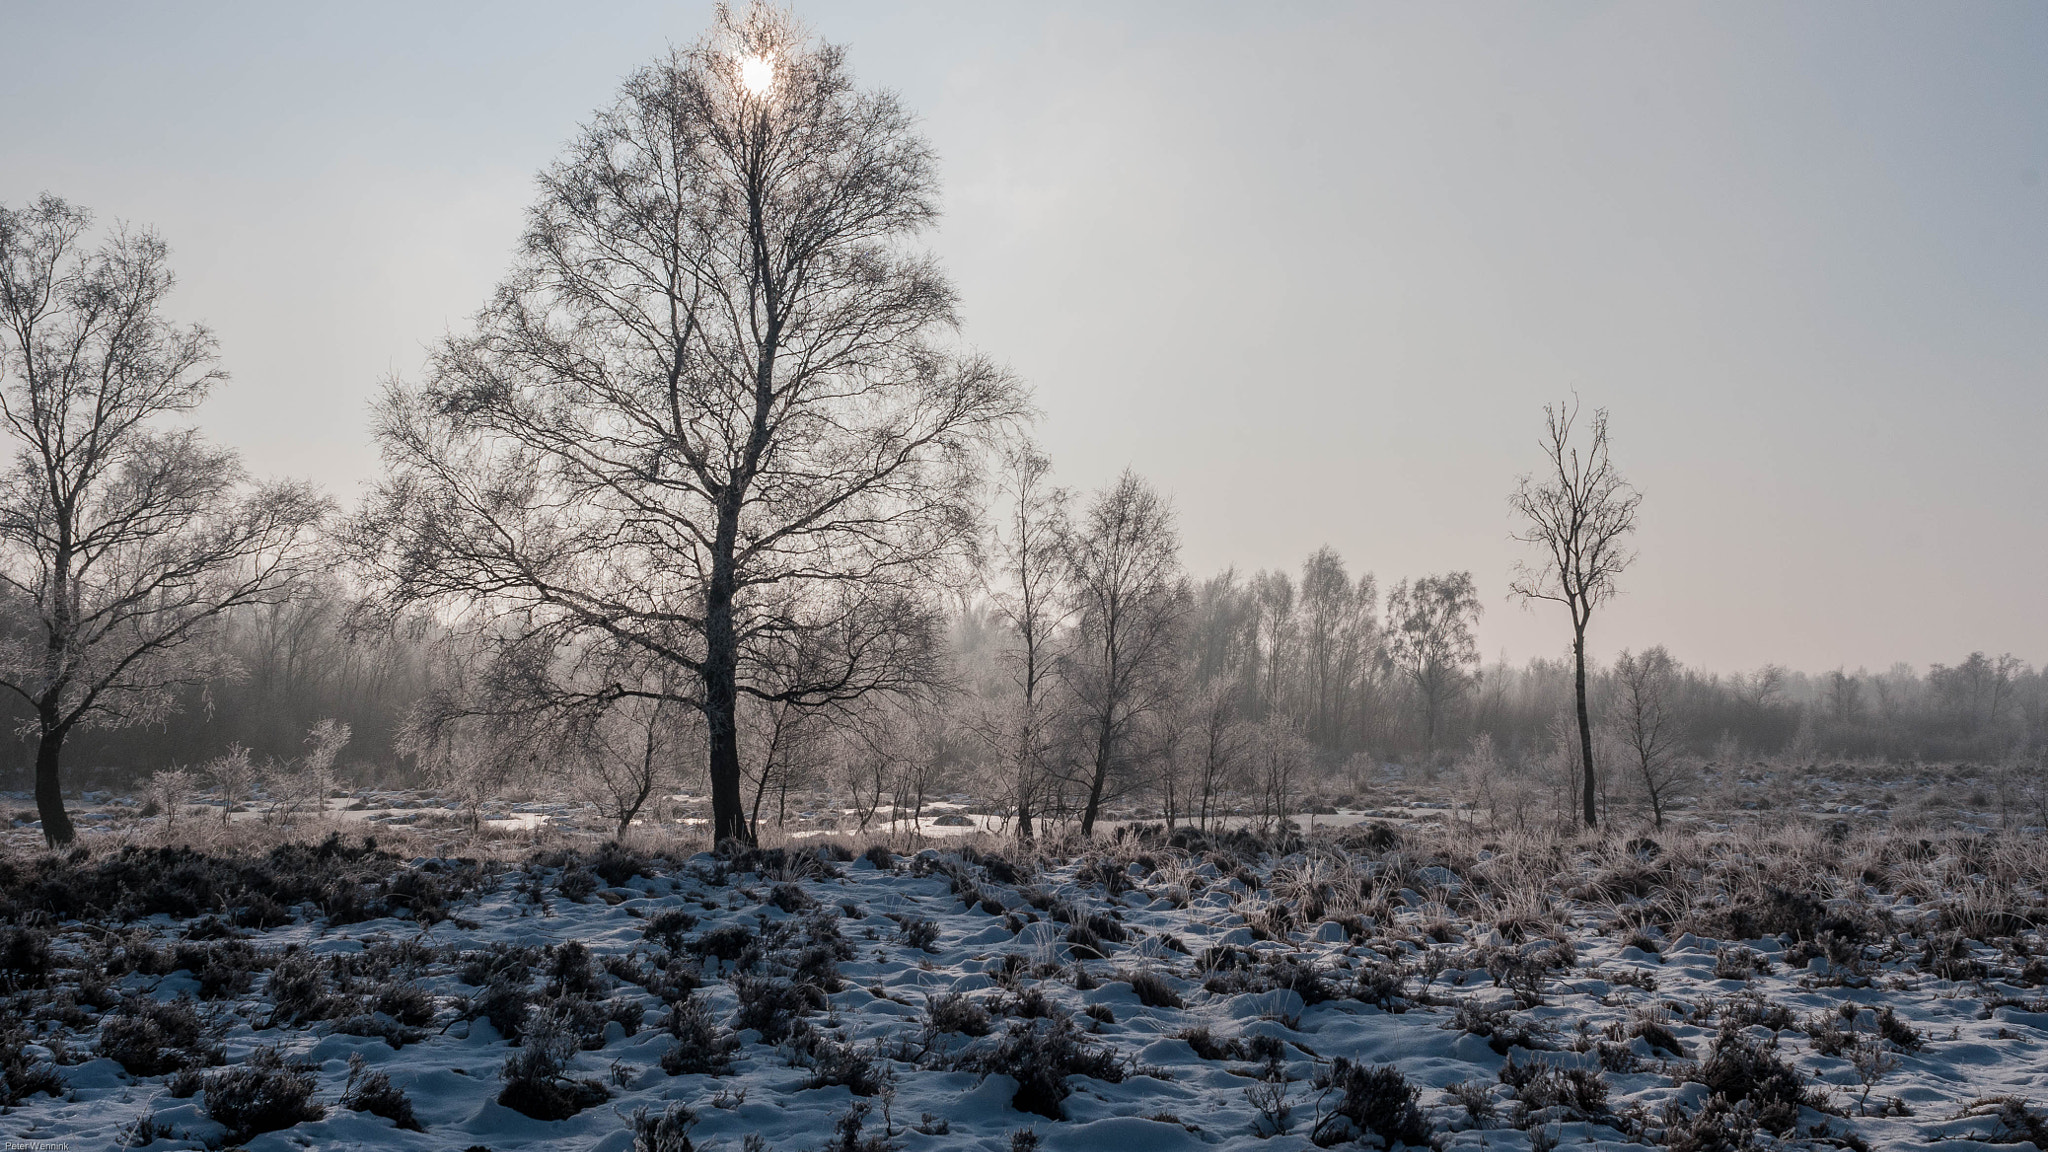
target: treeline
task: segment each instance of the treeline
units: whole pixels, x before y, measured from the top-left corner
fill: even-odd
[[[1101,767],[1100,803],[1130,802],[1184,819],[1251,793],[1299,798],[1357,791],[1385,764],[1428,775],[1467,766],[1476,748],[1504,773],[1535,771],[1571,754],[1572,667],[1564,657],[1482,665],[1471,635],[1484,602],[1469,573],[1402,578],[1387,589],[1325,546],[1294,567],[1189,578],[1180,571],[1164,502],[1131,476],[1101,495],[1080,528],[1068,522],[1066,492],[1037,509],[1048,523],[1035,587],[1040,624],[1034,670],[1019,631],[1021,571],[992,561],[969,582],[951,587],[945,670],[921,690],[854,709],[797,710],[756,703],[744,711],[749,819],[773,824],[793,793],[826,790],[873,811],[962,790],[1041,820],[1080,820]],[[446,782],[405,743],[406,725],[424,703],[445,697],[481,649],[460,630],[423,614],[393,619],[334,576],[299,583],[287,598],[226,613],[209,646],[226,660],[218,677],[181,689],[175,706],[146,726],[87,729],[71,737],[76,787],[131,787],[157,769],[200,767],[239,746],[260,762],[293,762],[322,720],[350,727],[342,774],[355,782],[428,785]],[[1952,664],[1810,674],[1772,666],[1729,675],[1679,663],[1656,651],[1671,755],[1728,765],[1763,759],[1798,765],[1831,758],[1992,763],[2037,758],[2048,746],[2048,674],[2012,656],[1972,653]],[[1152,501],[1159,564],[1147,583],[1087,588],[1080,558],[1116,543],[1081,536],[1134,518],[1118,505]],[[1602,768],[1633,794],[1638,767],[1616,740],[1626,686],[1611,666],[1596,669],[1590,694],[1603,738]],[[16,789],[25,785],[35,749],[19,701],[7,701],[0,766]],[[702,791],[701,747],[678,741],[662,782]],[[1111,673],[1096,646],[1108,639],[1158,648]],[[1006,755],[1010,741],[1024,741],[1023,680],[1034,675],[1030,750]],[[573,775],[544,766],[535,778],[499,777],[501,786],[531,787],[549,776],[566,789]],[[1032,553],[994,532],[989,553],[1027,564]],[[1105,716],[1113,734],[1105,754],[1100,737]],[[1104,623],[1111,597],[1121,617]]]

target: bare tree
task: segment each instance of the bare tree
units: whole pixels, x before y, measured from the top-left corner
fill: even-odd
[[[1542,476],[1524,475],[1510,499],[1511,508],[1528,522],[1515,539],[1541,547],[1544,557],[1536,566],[1518,563],[1510,594],[1525,600],[1551,600],[1567,606],[1572,624],[1576,704],[1583,786],[1579,789],[1586,827],[1596,826],[1596,773],[1591,722],[1587,703],[1585,635],[1594,611],[1617,593],[1617,578],[1635,558],[1624,543],[1635,527],[1641,496],[1615,469],[1610,458],[1606,409],[1594,410],[1589,443],[1582,450],[1572,437],[1578,409],[1546,405],[1546,432],[1541,444],[1547,462]]]
[[[118,230],[94,250],[84,247],[89,213],[46,195],[23,210],[0,209],[0,415],[15,455],[0,482],[0,685],[21,698],[34,716],[37,742],[35,790],[45,838],[51,846],[68,843],[75,834],[62,799],[61,750],[74,730],[146,723],[175,710],[175,689],[229,672],[231,662],[205,641],[229,610],[278,598],[312,564],[312,529],[326,511],[326,501],[302,483],[250,487],[234,453],[208,445],[194,430],[164,428],[163,420],[191,411],[225,375],[214,367],[215,340],[205,328],[165,321],[160,308],[174,284],[165,244],[152,233]]]
[[[191,798],[194,782],[193,774],[186,769],[175,767],[154,771],[147,780],[146,795],[163,812],[166,829],[175,827],[177,817]]]
[[[814,771],[822,741],[824,715],[786,700],[741,700],[741,730],[748,738],[745,749],[753,767],[748,771],[754,790],[748,820],[758,841],[763,803],[770,790],[776,794],[776,825],[785,823],[789,793],[808,784]]]
[[[1295,634],[1295,591],[1292,581],[1284,571],[1261,571],[1254,576],[1251,587],[1256,612],[1255,624],[1263,658],[1262,676],[1263,688],[1258,703],[1258,717],[1263,718],[1280,710],[1288,663]]]
[[[1091,835],[1112,780],[1129,765],[1137,725],[1164,701],[1177,656],[1178,629],[1189,597],[1178,559],[1179,541],[1170,504],[1129,470],[1096,496],[1066,545],[1079,636],[1064,666],[1079,706],[1089,752],[1085,766],[1087,792],[1080,829],[1083,836]]]
[[[978,451],[1024,412],[1022,392],[1004,371],[941,342],[955,323],[954,292],[932,259],[908,246],[937,216],[934,155],[892,93],[856,90],[839,47],[817,44],[787,16],[761,4],[721,13],[711,36],[642,70],[545,174],[515,268],[469,334],[445,343],[424,386],[390,388],[377,422],[391,471],[359,524],[400,597],[452,599],[531,619],[536,635],[616,646],[684,672],[672,697],[704,714],[715,838],[749,840],[736,728],[739,695],[819,707],[922,685],[933,673],[939,637],[926,591],[972,540]],[[793,653],[821,633],[833,637],[813,675],[792,679]],[[647,689],[620,682],[594,691],[629,696]]]
[[[1240,688],[1219,679],[1187,696],[1182,707],[1191,714],[1188,725],[1190,731],[1182,745],[1192,762],[1192,786],[1200,800],[1195,814],[1202,829],[1208,831],[1213,807],[1222,793],[1238,784],[1251,746],[1253,729],[1241,719]]]
[[[1415,688],[1423,713],[1426,752],[1434,757],[1442,723],[1449,709],[1473,686],[1478,654],[1472,626],[1482,610],[1470,572],[1456,572],[1401,581],[1387,599],[1387,641],[1390,657]]]
[[[683,740],[691,734],[682,718],[684,707],[664,695],[620,699],[593,719],[576,737],[574,763],[574,789],[613,826],[615,836],[623,837],[655,792],[672,775]]]
[[[1304,700],[1300,711],[1308,736],[1334,753],[1340,745],[1340,727],[1352,695],[1366,686],[1369,660],[1380,640],[1373,620],[1378,590],[1371,574],[1361,575],[1355,583],[1348,576],[1342,558],[1326,545],[1304,561],[1300,585],[1300,634]]]
[[[1633,762],[1651,805],[1655,827],[1661,831],[1671,790],[1679,781],[1679,755],[1685,735],[1676,703],[1677,669],[1665,648],[1657,646],[1636,654],[1624,649],[1613,667],[1615,694],[1609,720],[1615,738]]]
[[[1021,441],[1006,448],[998,487],[1001,504],[987,585],[996,608],[1010,630],[1015,644],[1006,654],[1017,695],[1013,707],[997,710],[997,752],[1009,762],[1011,800],[1019,839],[1032,839],[1036,801],[1044,780],[1057,638],[1074,611],[1065,586],[1067,567],[1063,544],[1070,530],[1067,518],[1068,491],[1050,484],[1051,463],[1030,444]]]
[[[208,763],[207,772],[222,799],[221,822],[223,828],[228,827],[237,804],[248,800],[254,788],[258,775],[249,749],[238,743],[232,743],[226,752]]]
[[[1258,790],[1261,829],[1286,829],[1287,811],[1301,775],[1312,758],[1312,747],[1285,718],[1270,717],[1254,727],[1249,745],[1255,785]]]

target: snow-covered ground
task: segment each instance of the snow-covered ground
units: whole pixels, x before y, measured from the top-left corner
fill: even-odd
[[[989,856],[990,840],[840,862],[812,845],[745,858],[542,855],[521,865],[295,859],[351,877],[371,918],[337,925],[312,902],[242,916],[243,929],[209,916],[53,915],[51,884],[102,865],[10,862],[10,920],[48,934],[52,957],[37,976],[33,942],[0,948],[10,996],[9,1084],[33,1086],[54,1067],[63,1095],[28,1094],[0,1119],[6,1140],[66,1148],[222,1146],[225,1075],[270,1047],[299,1067],[323,1116],[249,1138],[249,1148],[632,1149],[641,1107],[648,1149],[662,1148],[655,1122],[672,1103],[695,1115],[671,1126],[699,1148],[942,1148],[1045,1149],[1301,1148],[1362,1139],[1361,1115],[1401,1130],[1401,1086],[1339,1065],[1398,1068],[1432,1140],[1448,1148],[1623,1147],[1921,1146],[2014,1139],[2048,1102],[2048,963],[2040,961],[2038,859],[1977,840],[1918,844],[1687,840],[1681,845],[1463,843],[1460,836],[1379,826],[1300,842],[1117,843],[1061,854]],[[501,1103],[507,1064],[563,1035],[557,1095],[593,1079],[605,1096],[562,1120],[535,1119]],[[343,1105],[354,1061],[407,1096],[421,1131]],[[135,1055],[137,1022],[188,997],[205,1034],[179,1049],[172,1020]],[[188,859],[136,857],[118,885],[151,885],[153,870],[204,872]],[[1035,1115],[1019,1086],[1037,1073],[1070,1093]],[[215,883],[215,911],[255,906]],[[528,1017],[519,1046],[491,1021],[515,1023]],[[729,1069],[705,1069],[732,1042]]]

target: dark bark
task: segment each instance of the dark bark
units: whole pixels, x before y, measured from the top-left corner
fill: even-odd
[[[1580,624],[1576,629],[1573,649],[1575,662],[1575,700],[1582,755],[1583,781],[1582,793],[1584,822],[1588,828],[1597,827],[1595,766],[1587,697],[1584,625]]]
[[[67,734],[62,727],[51,722],[53,718],[45,717],[41,729],[35,764],[35,792],[38,811],[47,845],[54,848],[68,844],[75,838],[75,830],[64,807],[60,774],[60,753]]]
[[[713,843],[722,845],[731,840],[750,845],[755,842],[747,820],[741,790],[741,775],[737,739],[737,648],[733,617],[733,577],[730,556],[736,534],[736,515],[729,520],[722,516],[716,543],[722,557],[714,558],[714,571],[706,595],[703,711],[707,728],[707,769],[711,786]]]
[[[1080,831],[1083,838],[1091,837],[1099,813],[1102,796],[1112,762],[1114,731],[1109,715],[1105,714],[1101,719],[1100,733],[1098,737],[1096,758],[1090,783],[1090,789],[1084,810]]]

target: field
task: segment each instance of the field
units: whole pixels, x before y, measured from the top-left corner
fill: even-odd
[[[1484,831],[1425,808],[1418,792],[1308,834],[1129,827],[1113,838],[1018,843],[977,831],[924,843],[823,835],[732,855],[699,851],[678,833],[636,830],[623,844],[553,833],[484,835],[329,820],[323,838],[244,829],[205,848],[171,847],[134,832],[101,834],[68,858],[38,854],[18,829],[0,873],[0,978],[7,994],[4,1138],[49,1147],[527,1149],[1117,1149],[1375,1147],[1959,1148],[2046,1140],[2048,853],[2038,832],[2000,837],[1962,826],[1897,828],[1819,793],[1768,820],[1692,819],[1684,829],[1584,837]]]

